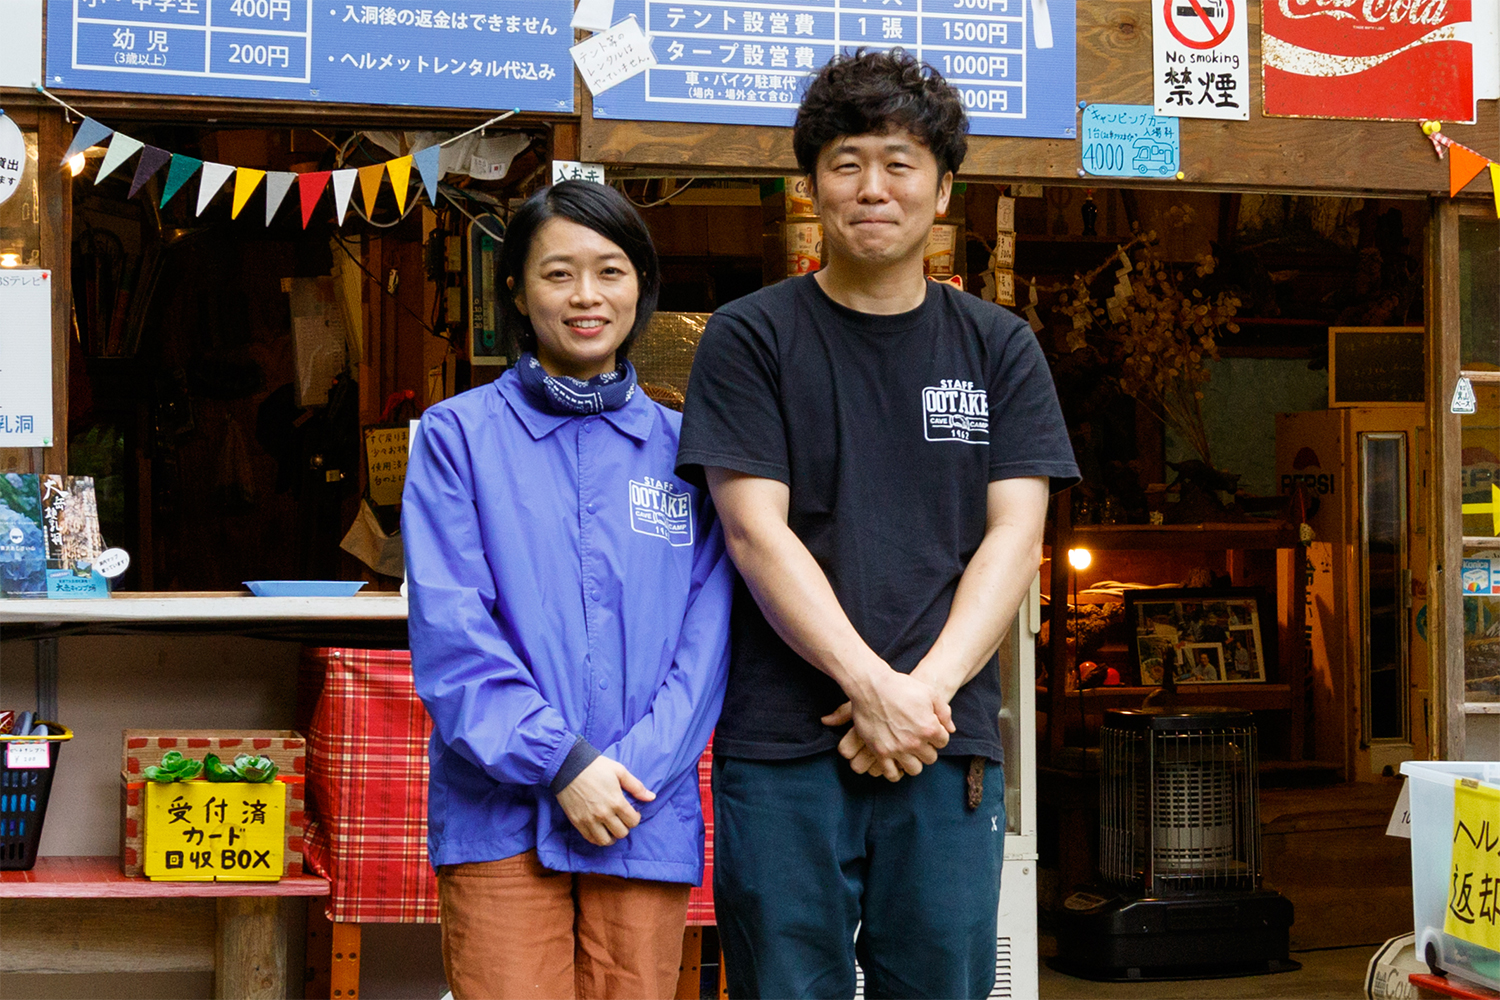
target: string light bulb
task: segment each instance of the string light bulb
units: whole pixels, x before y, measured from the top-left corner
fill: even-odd
[[[73,155],[67,162],[68,167],[72,176],[76,177],[80,175],[85,167],[86,160],[83,151]]]
[[[1089,550],[1082,548],[1068,549],[1068,560],[1070,565],[1077,570],[1082,570],[1088,568],[1091,564],[1092,558]]]
[[[14,268],[20,266],[20,254],[12,252],[0,253],[0,267],[9,268]]]

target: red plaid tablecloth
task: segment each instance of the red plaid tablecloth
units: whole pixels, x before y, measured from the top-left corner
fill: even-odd
[[[332,921],[354,923],[377,922],[429,923],[438,921],[437,883],[427,855],[427,744],[432,725],[414,690],[408,651],[310,648],[304,652],[305,669],[324,672],[322,689],[307,736],[308,827],[305,852],[310,868],[333,883],[327,914]]]
[[[426,850],[429,718],[414,691],[409,652],[353,649],[308,649],[304,651],[304,682],[313,690],[321,674],[322,688],[307,735],[307,818],[306,859],[310,869],[333,883],[327,915],[336,922],[438,922],[437,885]],[[689,925],[714,924],[712,889],[713,837],[710,746],[699,762],[700,791],[707,830],[704,885],[691,891],[688,914]]]

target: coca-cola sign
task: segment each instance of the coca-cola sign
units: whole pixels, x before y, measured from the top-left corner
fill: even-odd
[[[1473,121],[1474,105],[1472,0],[1266,0],[1262,5],[1264,107],[1266,115],[1364,119]]]

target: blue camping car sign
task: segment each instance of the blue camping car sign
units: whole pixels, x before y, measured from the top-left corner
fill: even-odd
[[[327,0],[49,0],[46,78],[51,87],[175,95],[559,112],[573,111],[571,0],[383,0],[372,4]]]

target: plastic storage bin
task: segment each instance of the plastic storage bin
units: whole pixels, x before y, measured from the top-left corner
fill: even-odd
[[[46,811],[62,743],[72,738],[72,731],[48,720],[49,736],[0,736],[0,870],[29,870],[34,866]],[[23,745],[45,744],[44,764],[37,764],[37,751],[26,748],[23,757]]]
[[[1416,955],[1433,968],[1500,991],[1500,952],[1478,946],[1445,933],[1444,928],[1453,854],[1455,784],[1460,779],[1473,779],[1490,788],[1500,789],[1500,763],[1407,761],[1401,765],[1401,772],[1408,776],[1412,838],[1411,845]]]

